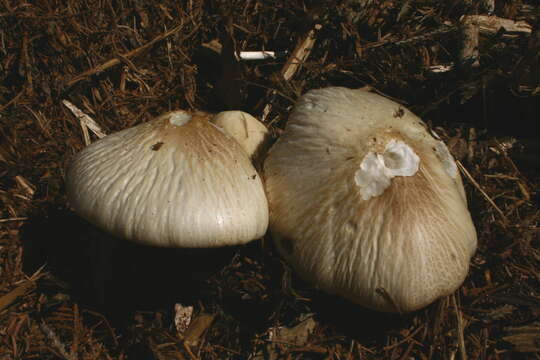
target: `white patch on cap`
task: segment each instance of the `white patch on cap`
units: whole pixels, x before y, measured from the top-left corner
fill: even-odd
[[[373,152],[369,152],[364,158],[360,165],[360,169],[355,174],[355,184],[360,187],[360,192],[363,200],[367,200],[383,193],[386,188],[390,186],[392,178],[398,176],[412,176],[418,171],[419,167],[420,159],[408,145],[402,141],[396,140],[392,140],[387,143],[383,154]]]
[[[172,125],[179,126],[185,125],[187,123],[192,119],[192,117],[189,113],[181,111],[177,111],[177,112],[172,113],[169,118],[169,121]]]
[[[458,169],[454,159],[443,141],[438,141],[435,150],[437,156],[442,163],[444,168],[446,172],[451,178],[455,179],[458,175]]]

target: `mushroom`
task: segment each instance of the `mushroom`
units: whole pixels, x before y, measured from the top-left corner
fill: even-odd
[[[261,154],[263,154],[267,147],[269,138],[268,134],[268,130],[259,120],[247,113],[240,111],[223,111],[212,118],[210,121],[221,128],[238,142],[249,156],[251,158],[256,161]]]
[[[82,150],[73,160],[67,174],[67,196],[75,212],[95,225],[118,237],[143,244],[164,247],[216,247],[246,243],[264,235],[268,224],[268,207],[261,179],[242,148],[237,142],[209,121],[214,115],[202,112],[173,111],[148,122],[107,136]]]
[[[443,142],[433,138],[419,118],[398,103],[362,89],[332,87],[310,91],[300,98],[291,114],[283,134],[270,150],[264,165],[264,174],[270,209],[270,228],[279,251],[304,278],[323,290],[341,296],[371,309],[387,312],[408,312],[424,307],[438,298],[450,294],[460,286],[468,272],[469,262],[477,246],[476,232],[467,207],[466,197],[456,164]]]

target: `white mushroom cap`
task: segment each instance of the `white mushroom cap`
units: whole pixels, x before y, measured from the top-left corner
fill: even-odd
[[[299,100],[292,113],[283,134],[270,151],[264,165],[264,174],[270,209],[270,227],[281,253],[303,277],[325,291],[339,295],[372,309],[391,312],[407,312],[423,307],[440,297],[450,294],[461,285],[468,271],[469,261],[476,248],[476,233],[467,206],[462,183],[454,161],[444,144],[431,136],[420,119],[397,103],[367,91],[334,87],[310,91]]]
[[[67,173],[67,194],[70,203],[77,213],[95,225],[119,237],[141,243],[158,246],[185,247],[214,247],[246,243],[265,234],[268,223],[268,207],[261,179],[243,150],[234,140],[208,121],[213,115],[199,112],[193,114],[183,111],[175,111],[161,116],[149,122],[109,135],[85,148],[74,159]]]
[[[237,141],[251,158],[254,159],[266,148],[269,138],[269,131],[259,120],[247,113],[240,111],[223,111],[212,118],[211,122],[220,127]]]

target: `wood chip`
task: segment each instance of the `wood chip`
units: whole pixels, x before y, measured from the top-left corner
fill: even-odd
[[[289,57],[287,61],[282,69],[281,73],[284,79],[287,81],[291,79],[305,62],[309,56],[314,45],[316,41],[316,32],[322,28],[322,25],[316,24],[314,28],[310,30],[304,35],[300,38],[298,42],[296,47]]]
[[[21,187],[28,197],[32,198],[35,192],[35,186],[34,186],[27,180],[22,176],[18,175],[16,177],[15,175],[15,180],[20,187]]]
[[[197,346],[200,343],[201,339],[206,331],[212,323],[214,319],[214,315],[204,313],[200,313],[195,319],[193,319],[190,325],[187,329],[184,334],[184,340],[187,345],[191,347]]]
[[[0,298],[0,311],[1,311],[8,307],[13,303],[19,298],[27,294],[34,287],[34,283],[31,281],[25,281],[25,282],[1,297]]]
[[[540,352],[540,322],[536,322],[529,325],[517,327],[508,327],[505,329],[508,335],[504,336],[502,339],[514,345],[515,349],[520,352]]]
[[[272,342],[281,342],[286,343],[297,346],[304,346],[308,343],[308,338],[314,330],[316,326],[316,323],[312,316],[302,321],[297,325],[290,328],[284,327],[280,327],[276,328],[275,333],[272,337]]]
[[[479,57],[479,26],[476,17],[465,16],[460,19],[461,21],[462,41],[461,50],[459,56],[461,65],[467,68],[475,68],[480,66]]]
[[[497,33],[502,30],[508,33],[515,33],[530,34],[532,33],[532,29],[531,25],[524,21],[515,21],[510,19],[502,18],[496,16],[482,15],[468,15],[462,17],[462,21],[467,21],[476,23],[478,27],[479,32],[483,34],[493,35]]]

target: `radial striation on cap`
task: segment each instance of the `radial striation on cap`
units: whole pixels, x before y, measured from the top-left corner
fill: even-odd
[[[200,112],[192,113],[176,111],[161,116],[154,120],[108,136],[90,145],[74,157],[67,174],[67,193],[70,204],[78,214],[97,226],[119,237],[141,243],[158,246],[185,247],[213,247],[246,243],[264,235],[268,224],[268,207],[261,179],[243,150],[233,139],[223,133],[208,121],[213,115]]]
[[[461,285],[468,271],[469,261],[476,248],[476,232],[468,210],[463,186],[454,161],[443,142],[432,138],[421,120],[400,104],[368,91],[335,87],[310,91],[300,98],[292,112],[282,135],[270,150],[264,165],[264,174],[270,209],[270,229],[280,252],[304,278],[323,290],[336,294],[372,309],[391,312],[407,312],[423,307],[440,297],[450,294]]]

